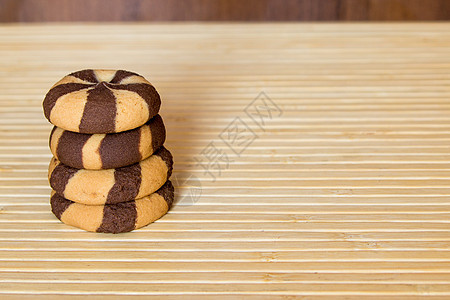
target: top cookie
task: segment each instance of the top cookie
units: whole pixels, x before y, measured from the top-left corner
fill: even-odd
[[[132,72],[120,70],[95,70],[89,69],[72,73],[64,77],[49,90],[43,102],[44,113],[46,118],[54,125],[69,131],[92,134],[99,133],[114,133],[134,129],[144,124],[158,113],[161,102],[160,97],[156,90],[144,77]]]

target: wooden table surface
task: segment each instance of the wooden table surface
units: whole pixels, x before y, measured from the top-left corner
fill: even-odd
[[[24,295],[80,297],[88,295],[104,298],[122,295],[147,298],[169,295],[168,299],[199,299],[215,297],[226,299],[271,299],[296,297],[362,299],[414,299],[426,295],[444,299],[450,297],[450,24],[282,24],[70,25],[1,25],[0,30],[0,297],[9,296],[22,299]],[[89,233],[61,224],[50,212],[47,166],[51,156],[47,143],[51,127],[42,114],[41,103],[47,90],[66,73],[85,68],[113,68],[133,70],[145,76],[159,89],[163,102],[161,112],[168,130],[166,146],[175,157],[174,181],[178,203],[166,216],[149,226],[131,233],[115,235]]]

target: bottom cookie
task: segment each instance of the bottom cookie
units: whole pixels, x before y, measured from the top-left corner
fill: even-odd
[[[122,203],[101,205],[87,205],[73,202],[60,196],[53,191],[50,199],[52,211],[56,217],[64,223],[69,225],[93,232],[115,233],[128,232],[145,226],[153,222],[163,216],[170,208],[174,199],[174,189],[172,183],[168,180],[161,188],[154,193],[145,197],[131,201]]]

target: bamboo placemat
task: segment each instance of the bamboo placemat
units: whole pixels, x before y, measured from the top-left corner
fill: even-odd
[[[218,297],[229,299],[273,299],[299,296],[354,299],[414,299],[425,295],[445,298],[450,296],[449,208],[450,202],[450,24],[243,24],[107,25],[1,25],[0,33],[0,297],[36,295],[46,300],[49,296],[81,297],[86,295],[108,298],[112,296],[161,297],[195,299]],[[158,88],[163,100],[161,113],[167,126],[167,146],[175,157],[174,182],[179,203],[164,218],[141,230],[118,235],[88,233],[62,224],[51,214],[46,169],[51,156],[47,144],[51,127],[42,115],[41,102],[50,86],[67,73],[84,68],[128,69],[143,74]]]

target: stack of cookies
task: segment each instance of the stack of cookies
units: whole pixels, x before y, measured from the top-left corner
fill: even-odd
[[[50,89],[44,100],[43,105],[45,117],[55,126],[51,132],[49,144],[53,157],[50,163],[48,177],[52,188],[51,203],[52,211],[62,222],[88,231],[116,233],[127,232],[145,226],[163,216],[170,209],[174,196],[174,188],[169,180],[172,170],[173,161],[171,153],[163,146],[166,134],[162,118],[158,114],[161,102],[159,95],[153,86],[143,77],[135,73],[119,70],[83,70],[66,75]]]

